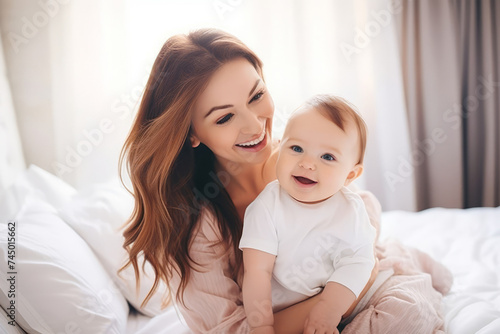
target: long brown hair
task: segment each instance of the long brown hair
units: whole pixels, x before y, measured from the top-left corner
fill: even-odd
[[[120,165],[126,160],[128,172],[133,186],[135,205],[132,215],[124,232],[124,248],[129,252],[129,260],[122,269],[131,264],[139,281],[139,267],[138,258],[141,254],[153,267],[155,274],[154,285],[145,299],[143,305],[152,297],[161,279],[168,284],[175,270],[182,280],[175,299],[182,302],[182,295],[190,276],[194,262],[189,255],[190,242],[202,212],[205,208],[214,216],[218,223],[222,243],[229,249],[233,248],[236,258],[236,265],[232,273],[235,278],[241,268],[242,256],[237,246],[241,235],[242,223],[234,205],[214,171],[215,155],[202,143],[196,148],[192,148],[189,137],[191,129],[191,111],[198,95],[202,92],[211,76],[216,70],[229,61],[241,57],[247,58],[262,78],[262,62],[252,51],[234,36],[215,29],[201,29],[185,35],[177,35],[167,39],[155,61],[136,118],[122,151]],[[208,193],[207,184],[212,188]]]

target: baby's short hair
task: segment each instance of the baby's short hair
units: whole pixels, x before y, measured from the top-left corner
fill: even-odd
[[[353,120],[357,128],[360,142],[360,147],[359,164],[363,163],[367,139],[367,127],[365,122],[354,106],[349,102],[341,97],[325,94],[319,94],[308,99],[300,109],[307,108],[312,108],[316,109],[324,116],[329,119],[340,128],[344,131],[345,123],[350,120]]]

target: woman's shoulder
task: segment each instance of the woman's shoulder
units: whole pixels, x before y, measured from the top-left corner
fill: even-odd
[[[227,249],[221,233],[219,222],[215,214],[210,209],[205,207],[201,209],[200,215],[198,219],[198,223],[193,232],[193,237],[191,245],[191,250],[197,250],[204,249],[206,252],[207,246],[216,253],[225,253]]]
[[[216,216],[208,208],[203,208],[201,212],[196,226],[193,232],[191,242],[189,248],[189,254],[196,264],[194,268],[204,270],[222,259],[229,263],[231,259],[231,254],[227,251],[230,250],[225,244],[222,239],[218,223]]]
[[[344,211],[352,211],[358,213],[356,214],[363,213],[366,211],[365,205],[361,197],[355,192],[344,186],[339,192],[340,196],[335,196],[336,199],[342,203],[341,206]]]
[[[212,211],[209,208],[205,207],[201,209],[201,210],[196,229],[195,229],[194,233],[195,237],[200,237],[206,239],[211,242],[217,242],[221,240],[220,235],[219,226],[216,218]]]

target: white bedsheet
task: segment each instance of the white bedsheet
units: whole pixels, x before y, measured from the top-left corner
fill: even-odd
[[[426,252],[449,268],[454,275],[454,283],[450,292],[443,300],[445,317],[446,332],[455,334],[488,333],[500,333],[500,208],[479,208],[463,210],[434,208],[417,213],[399,212],[388,212],[383,214],[381,239],[393,237],[398,238],[407,245],[416,247]]]
[[[464,210],[435,208],[416,213],[397,211],[383,213],[381,239],[396,238],[408,246],[419,248],[447,266],[454,274],[454,283],[451,291],[443,300],[443,309],[445,320],[446,332],[456,334],[496,334],[500,333],[500,207],[498,208],[481,208]],[[141,315],[132,314],[129,318],[128,333],[186,334],[191,333],[177,318],[175,310],[170,307],[165,313],[152,319]]]

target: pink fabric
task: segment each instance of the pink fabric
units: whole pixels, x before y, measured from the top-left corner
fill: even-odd
[[[434,260],[426,254],[415,249],[402,247],[398,242],[388,242],[377,246],[377,256],[380,262],[380,270],[392,268],[394,273],[374,294],[370,299],[366,308],[357,315],[343,330],[343,334],[358,333],[443,333],[444,322],[441,313],[441,305],[442,295],[448,292],[452,283],[452,275],[444,266]]]
[[[184,292],[184,299],[185,305],[178,303],[179,308],[187,324],[194,333],[220,334],[224,333],[245,334],[250,332],[242,302],[242,294],[241,289],[242,277],[231,277],[230,273],[235,263],[234,252],[225,250],[221,245],[216,243],[219,241],[218,227],[212,215],[204,214],[191,246],[190,255],[195,262],[199,264],[199,271],[192,271],[190,280]],[[171,290],[174,298],[178,288],[180,280],[179,276],[174,276],[170,283]]]
[[[447,292],[451,283],[451,276],[446,269],[426,255],[416,250],[410,250],[393,243],[377,247],[377,255],[380,261],[380,269],[394,268],[395,274],[384,283],[370,299],[370,306],[364,310],[345,328],[344,333],[432,333],[424,329],[431,328],[438,330],[442,327],[442,320],[439,314],[439,306],[442,295],[433,288],[443,293]],[[193,260],[199,264],[199,271],[193,271],[184,293],[184,304],[178,303],[179,308],[188,325],[194,333],[222,334],[220,333],[245,334],[250,332],[243,306],[241,288],[242,277],[232,277],[230,273],[235,263],[234,252],[225,250],[220,244],[217,225],[212,215],[204,214],[191,246],[190,253]],[[379,231],[380,206],[374,196],[368,192],[358,192],[365,202],[371,222]],[[170,285],[174,298],[181,280],[176,276],[171,280]]]
[[[355,192],[361,197],[365,205],[370,221],[370,222],[377,232],[376,239],[376,243],[380,234],[380,221],[382,209],[380,204],[376,197],[372,193],[368,191],[362,190],[356,190]]]

